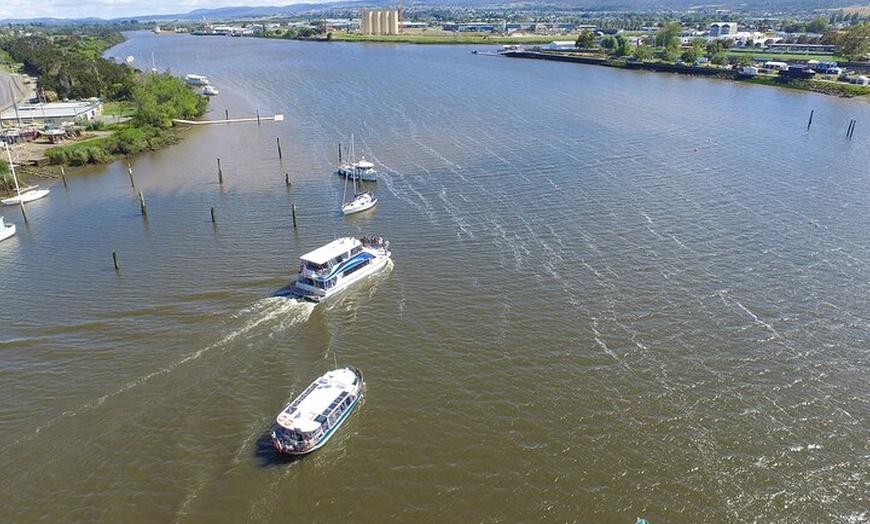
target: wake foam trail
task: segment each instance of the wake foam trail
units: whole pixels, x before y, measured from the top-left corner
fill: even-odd
[[[101,396],[75,409],[62,412],[57,416],[36,427],[33,433],[27,436],[15,439],[8,445],[0,448],[0,452],[4,452],[12,446],[31,440],[44,430],[48,429],[65,418],[71,418],[97,409],[109,400],[122,395],[146,383],[156,377],[167,375],[178,368],[205,355],[213,350],[224,347],[238,338],[251,332],[265,323],[277,322],[278,328],[283,329],[293,325],[304,323],[309,318],[315,307],[314,303],[279,297],[268,297],[258,301],[251,306],[237,313],[233,314],[231,318],[241,320],[241,325],[225,335],[217,341],[184,356],[178,360],[135,380],[131,381],[114,391]]]

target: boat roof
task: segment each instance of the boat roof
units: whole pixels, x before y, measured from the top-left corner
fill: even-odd
[[[353,248],[361,245],[360,241],[353,237],[342,237],[301,256],[300,258],[306,261],[316,264],[323,265],[334,258],[344,253],[348,252]]]
[[[319,377],[298,397],[284,408],[278,415],[276,421],[281,425],[289,429],[296,429],[303,432],[312,432],[321,426],[321,420],[316,419],[330,408],[331,404],[344,393],[344,396],[354,391],[357,387],[353,382],[359,378],[352,368],[342,368],[327,372]]]

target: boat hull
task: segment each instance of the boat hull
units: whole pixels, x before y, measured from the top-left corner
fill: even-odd
[[[284,291],[287,295],[314,302],[320,302],[350,287],[354,284],[384,268],[392,258],[389,248],[389,242],[379,237],[365,238],[358,240],[348,236],[334,241],[318,249],[334,249],[337,244],[340,250],[329,254],[326,258],[336,260],[335,264],[328,267],[321,265],[322,271],[315,271],[306,265],[306,258],[310,254],[301,256],[302,266],[296,280]]]
[[[3,224],[2,220],[0,220],[0,241],[4,240],[13,236],[16,232],[16,226],[13,224]]]
[[[334,433],[336,433],[339,428],[356,408],[364,396],[364,392],[360,394],[347,410],[340,418],[338,422],[320,439],[311,447],[303,450],[289,449],[278,443],[272,442],[278,452],[283,454],[295,456],[305,455],[317,450],[324,446]]]
[[[377,198],[372,194],[367,192],[366,194],[359,194],[352,200],[342,206],[341,210],[344,215],[348,215],[361,212],[373,208],[377,203]]]
[[[0,200],[4,205],[18,205],[22,203],[27,203],[44,197],[48,195],[50,191],[47,189],[42,189],[40,190],[31,190],[23,192],[18,195]]]
[[[272,444],[279,453],[290,455],[305,455],[323,447],[356,408],[365,395],[365,382],[361,371],[353,366],[328,372],[318,378],[301,394],[279,412],[276,422],[271,431]],[[312,410],[317,413],[322,413],[323,418],[317,431],[319,435],[311,433],[310,420],[305,419],[304,414]],[[317,393],[324,386],[329,393],[324,396]],[[326,410],[318,402],[331,402]],[[337,415],[332,422],[326,422],[328,412],[330,417]],[[320,396],[312,405],[312,398]],[[303,420],[299,422],[300,414]],[[308,430],[306,434],[299,433]],[[348,381],[352,376],[353,382]]]
[[[288,289],[289,294],[298,298],[314,302],[321,302],[343,291],[357,282],[379,271],[385,267],[391,258],[387,256],[378,260],[363,270],[357,272],[353,275],[342,281],[341,285],[329,290],[322,294],[316,293],[310,290],[299,287],[295,282]]]

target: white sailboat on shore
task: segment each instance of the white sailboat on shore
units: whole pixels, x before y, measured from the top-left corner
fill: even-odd
[[[29,186],[24,188],[20,188],[17,178],[8,143],[4,143],[15,188],[15,195],[11,197],[0,199],[3,205],[16,205],[33,201],[44,197],[49,193],[49,189],[39,189],[38,186]]]

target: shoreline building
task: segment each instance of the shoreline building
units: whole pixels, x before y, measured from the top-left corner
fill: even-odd
[[[399,35],[399,9],[363,9],[361,19],[361,30],[363,34],[370,35]]]
[[[19,126],[38,122],[42,124],[51,123],[60,125],[65,122],[73,122],[92,121],[98,118],[102,113],[103,105],[101,100],[97,98],[92,98],[87,100],[46,103],[37,103],[20,105],[16,104],[12,107],[0,113],[0,121],[4,125]]]

